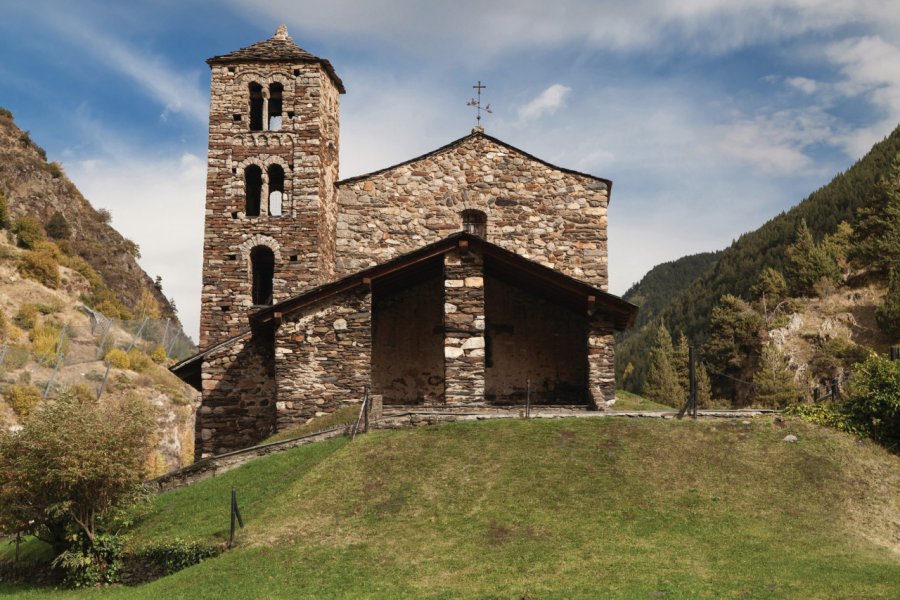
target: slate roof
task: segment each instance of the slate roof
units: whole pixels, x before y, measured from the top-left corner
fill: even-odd
[[[218,64],[273,62],[302,63],[317,63],[325,70],[335,84],[340,93],[345,93],[345,89],[341,80],[328,60],[317,57],[299,47],[288,34],[286,26],[280,25],[273,37],[244,48],[222,55],[212,57],[206,61],[210,66]]]

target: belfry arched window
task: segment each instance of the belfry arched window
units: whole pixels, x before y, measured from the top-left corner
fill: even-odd
[[[280,131],[282,127],[283,95],[283,84],[275,82],[269,85],[268,112],[268,131]]]
[[[251,131],[261,131],[263,128],[263,108],[264,104],[263,89],[260,84],[254,82],[249,84],[249,106],[250,118],[249,123]]]
[[[484,212],[472,209],[468,209],[461,212],[463,231],[482,238],[486,237],[487,216]]]
[[[279,164],[273,164],[268,167],[268,179],[269,183],[268,202],[268,212],[270,216],[281,216],[283,208],[284,184],[285,177],[284,170]]]
[[[271,305],[273,302],[273,290],[274,268],[275,259],[273,251],[266,246],[257,246],[252,248],[250,254],[252,289],[252,301],[253,305]]]
[[[245,191],[246,195],[245,202],[245,212],[246,216],[251,217],[259,216],[261,203],[262,189],[262,171],[260,167],[256,165],[248,165],[245,170]]]

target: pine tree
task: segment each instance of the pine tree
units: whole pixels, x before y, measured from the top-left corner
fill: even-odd
[[[684,333],[680,331],[678,342],[674,348],[673,357],[673,365],[681,388],[686,393],[690,393],[690,349],[688,340]]]
[[[757,405],[772,408],[782,408],[797,400],[800,392],[794,380],[787,357],[771,344],[767,344],[763,349],[759,367],[753,378],[755,393],[754,399]]]
[[[703,355],[709,370],[727,376],[717,378],[717,389],[719,394],[737,401],[746,398],[747,392],[746,386],[739,389],[732,378],[747,378],[752,371],[761,349],[761,340],[763,335],[764,319],[747,302],[735,296],[727,294],[720,298],[719,303],[713,308],[709,326],[710,332],[709,337],[703,348]]]
[[[888,292],[882,304],[876,311],[876,321],[880,329],[893,340],[900,339],[900,270],[893,272],[890,280]]]
[[[709,408],[712,403],[712,389],[709,376],[704,363],[699,363],[696,367],[696,371],[695,375],[696,381],[696,400],[698,408]]]
[[[795,241],[786,249],[787,259],[785,267],[786,280],[791,291],[798,296],[810,293],[815,285],[823,278],[835,281],[840,279],[840,270],[834,259],[823,247],[816,244],[804,218],[802,218],[795,234]]]
[[[684,402],[685,396],[684,391],[679,382],[679,378],[674,366],[674,351],[670,334],[662,321],[657,330],[655,342],[650,352],[649,371],[646,394],[655,401],[670,406],[679,406]]]
[[[900,271],[900,153],[895,158],[889,171],[880,178],[866,204],[857,209],[857,222],[851,243],[850,254],[852,259],[862,266],[868,266],[884,272]]]

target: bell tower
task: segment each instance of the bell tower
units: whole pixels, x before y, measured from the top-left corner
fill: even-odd
[[[334,185],[339,175],[339,95],[346,91],[330,63],[297,47],[282,24],[272,38],[208,60],[211,71],[208,174],[206,196],[200,339],[200,347],[207,347],[247,329],[247,316],[257,308],[279,302],[330,278],[334,271],[337,207]]]

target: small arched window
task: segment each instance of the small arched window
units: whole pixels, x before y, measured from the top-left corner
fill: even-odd
[[[252,291],[252,301],[253,305],[271,305],[273,302],[273,290],[274,268],[275,257],[273,251],[269,248],[265,246],[257,246],[252,248],[250,253],[251,269]]]
[[[283,207],[284,183],[284,170],[279,164],[271,164],[268,169],[269,190],[268,203],[269,216],[281,216]]]
[[[248,165],[245,170],[245,190],[246,194],[245,213],[247,217],[255,217],[260,215],[260,210],[262,190],[262,171],[260,167],[256,165]]]
[[[270,84],[269,88],[268,111],[268,130],[273,131],[280,131],[282,126],[283,94],[283,85],[277,82]]]
[[[263,107],[264,103],[263,94],[263,87],[259,84],[254,82],[249,84],[249,102],[250,120],[249,122],[251,131],[261,131],[263,128]]]
[[[461,214],[463,225],[463,231],[482,238],[486,238],[486,233],[487,217],[485,213],[481,211],[472,209],[463,210]]]

